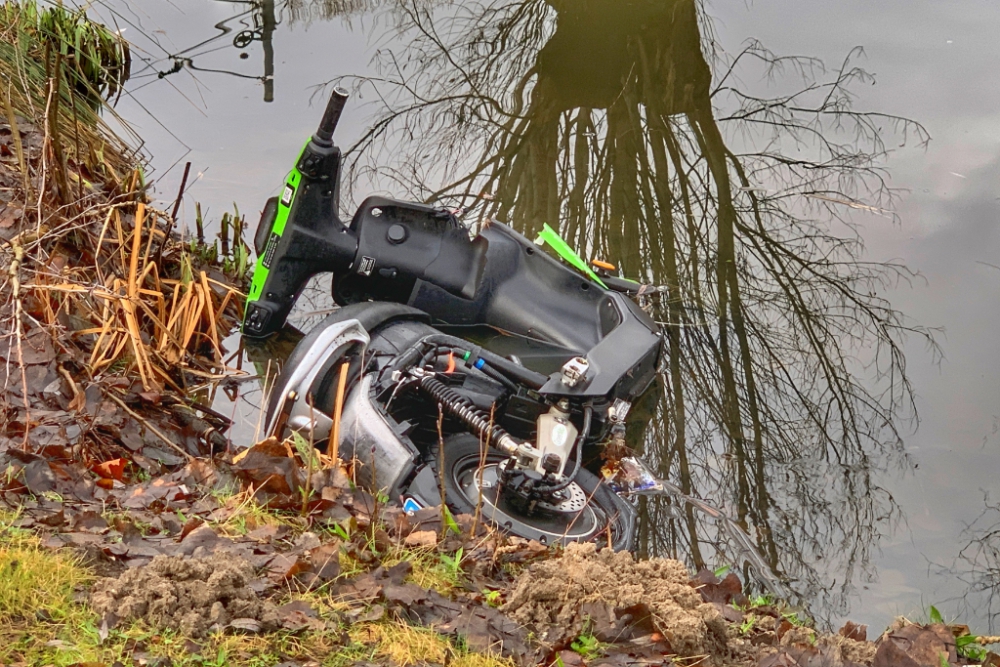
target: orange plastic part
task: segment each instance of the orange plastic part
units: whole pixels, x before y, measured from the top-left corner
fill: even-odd
[[[592,265],[598,268],[610,271],[613,271],[617,268],[614,264],[600,260],[596,259],[592,259],[591,262]]]

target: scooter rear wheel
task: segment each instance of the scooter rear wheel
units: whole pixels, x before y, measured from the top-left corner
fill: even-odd
[[[444,475],[440,474],[440,449],[434,448],[428,455],[428,461],[439,479],[443,478],[447,502],[453,512],[473,514],[477,505],[481,503],[481,515],[506,532],[547,544],[559,542],[594,541],[611,545],[616,551],[633,547],[635,509],[610,490],[601,479],[585,469],[579,471],[570,489],[570,499],[558,505],[541,508],[529,517],[513,509],[500,492],[498,466],[507,459],[493,450],[483,452],[478,438],[470,434],[457,434],[444,441]]]

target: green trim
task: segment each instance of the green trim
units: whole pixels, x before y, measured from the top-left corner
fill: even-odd
[[[279,197],[278,208],[275,220],[269,233],[269,239],[263,255],[258,257],[255,263],[251,286],[246,303],[244,319],[251,303],[260,299],[269,273],[269,268],[265,266],[263,262],[270,244],[278,242],[282,236],[301,184],[302,175],[295,166],[290,173]],[[285,191],[289,186],[294,191],[291,198],[286,205],[281,198]],[[301,158],[301,151],[298,158]],[[277,234],[277,239],[273,238]]]
[[[548,243],[557,254],[568,263],[583,273],[591,280],[595,282],[605,289],[609,289],[601,279],[587,264],[548,223],[543,223],[543,229],[539,234],[535,243],[541,245],[542,242]]]

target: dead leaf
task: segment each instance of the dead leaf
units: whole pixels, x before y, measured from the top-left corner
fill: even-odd
[[[899,665],[903,667],[918,665],[922,667],[940,667],[943,661],[953,664],[957,662],[957,655],[954,636],[945,624],[935,624],[927,626],[909,625],[886,635],[881,642],[872,667],[887,667]]]
[[[285,554],[277,554],[267,567],[269,576],[272,580],[281,581],[293,578],[297,575],[310,570],[309,562],[304,558],[297,558],[293,556]]]
[[[723,579],[719,579],[714,573],[703,568],[689,584],[698,590],[705,602],[718,602],[724,604],[735,602],[739,605],[746,601],[742,591],[742,584],[738,576],[731,572]]]
[[[412,548],[423,547],[432,547],[436,546],[438,539],[436,531],[424,530],[426,531],[416,531],[407,536],[404,540],[405,545]]]
[[[56,478],[48,462],[44,460],[37,460],[31,462],[23,468],[23,473],[24,483],[28,490],[34,495],[39,496],[56,489]]]
[[[122,479],[126,463],[125,458],[116,458],[101,463],[94,466],[92,470],[101,477],[105,479],[116,480],[120,481]]]
[[[783,650],[776,653],[772,654],[761,659],[758,664],[758,667],[799,667],[799,662],[792,657],[788,651]]]
[[[260,632],[262,628],[261,624],[258,620],[250,618],[237,618],[230,622],[226,627],[230,629],[244,632],[252,634],[256,634]]]
[[[180,533],[180,539],[183,540],[191,533],[203,525],[204,521],[198,517],[192,517],[186,521],[182,527]]]
[[[374,604],[367,608],[363,607],[353,609],[347,612],[347,618],[352,623],[376,622],[382,620],[385,616],[387,611],[384,605],[380,604]]]
[[[867,625],[862,625],[856,624],[848,620],[838,633],[840,635],[856,641],[867,641]]]
[[[340,565],[339,561],[340,549],[340,543],[332,542],[323,545],[310,552],[309,557],[311,562],[312,570],[320,580],[325,582],[335,579],[340,573]]]
[[[23,209],[11,206],[7,206],[2,210],[0,210],[0,229],[10,229],[23,215]]]

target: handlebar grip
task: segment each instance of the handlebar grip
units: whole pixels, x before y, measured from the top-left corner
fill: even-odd
[[[335,87],[333,90],[315,137],[326,145],[330,143],[335,130],[349,95],[347,91],[340,87]]]

